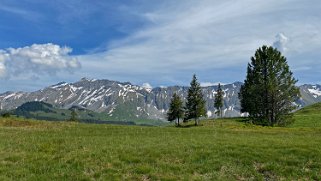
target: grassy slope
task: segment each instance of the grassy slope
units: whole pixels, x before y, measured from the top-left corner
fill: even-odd
[[[317,103],[304,108],[296,112],[294,116],[295,120],[296,120],[293,125],[290,126],[293,127],[321,127],[321,103]]]
[[[313,180],[321,180],[321,127],[314,126],[319,124],[320,119],[313,120],[312,128],[299,126],[309,121],[309,117],[300,111],[296,117],[298,123],[291,128],[279,128],[261,127],[250,125],[231,119],[226,119],[203,122],[204,126],[183,128],[165,127],[148,127],[82,124],[74,123],[28,121],[2,118],[0,122],[0,180],[16,180],[20,179],[33,180],[88,180],[92,179],[117,180],[207,180],[213,179],[217,180],[280,179],[295,180],[300,179]]]
[[[81,122],[93,122],[98,121],[102,123],[104,122],[107,123],[112,122],[114,123],[119,122],[119,124],[133,123],[139,125],[149,125],[161,126],[169,125],[165,122],[160,120],[138,119],[137,117],[133,118],[133,117],[129,118],[130,121],[126,121],[125,116],[124,117],[120,119],[116,117],[110,117],[108,114],[104,113],[100,113],[89,110],[84,109],[82,110],[76,110],[77,115],[77,119]],[[27,115],[23,114],[19,114],[19,116],[24,117],[40,120],[61,121],[65,121],[70,119],[71,115],[71,110],[66,109],[50,108],[47,107],[50,111],[45,112],[40,110],[36,111],[26,111]]]

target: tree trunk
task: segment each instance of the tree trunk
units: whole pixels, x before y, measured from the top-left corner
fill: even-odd
[[[180,126],[179,122],[179,118],[178,116],[177,124],[178,128]]]

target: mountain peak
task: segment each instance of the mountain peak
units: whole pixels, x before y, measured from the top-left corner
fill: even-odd
[[[92,82],[97,81],[97,79],[93,79],[85,77],[84,77],[80,79],[81,83],[83,81]]]
[[[79,106],[92,111],[99,112],[103,112],[108,115],[110,119],[119,120],[146,119],[165,119],[165,114],[169,107],[171,97],[174,93],[178,93],[182,97],[186,97],[188,89],[186,86],[153,87],[147,83],[141,86],[133,85],[129,82],[121,82],[104,79],[98,80],[84,77],[80,81],[72,83],[61,82],[38,91],[25,93],[9,92],[0,95],[0,109],[8,110],[16,108],[27,102],[38,101],[42,101],[53,105],[59,108],[68,109],[74,106]],[[241,116],[240,111],[240,106],[238,98],[238,93],[242,84],[241,81],[223,85],[225,94],[224,101],[224,114],[226,117],[237,116]],[[298,104],[304,106],[321,101],[321,87],[318,85],[307,85],[299,87],[303,98],[299,100]],[[217,86],[209,86],[201,88],[207,103],[208,115],[215,116],[214,99]]]
[[[56,84],[49,87],[54,89],[57,88],[63,87],[69,84],[65,82],[60,82]]]

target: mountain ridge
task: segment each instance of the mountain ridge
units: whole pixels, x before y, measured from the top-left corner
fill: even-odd
[[[165,120],[167,111],[169,107],[170,100],[173,94],[176,93],[185,99],[187,95],[188,86],[180,86],[156,87],[152,89],[132,84],[129,82],[122,82],[105,79],[93,79],[84,78],[74,83],[59,82],[58,83],[33,92],[24,92],[20,91],[16,92],[7,92],[0,94],[0,110],[6,110],[15,109],[24,103],[34,101],[43,101],[63,109],[68,109],[73,106],[80,106],[93,111],[107,114],[111,119],[124,121],[142,119],[154,119]],[[241,86],[242,82],[237,81],[233,83],[221,85],[224,92],[224,102],[223,113],[225,117],[246,116],[240,113],[240,106],[238,98],[238,93]],[[317,102],[321,102],[321,85],[317,85],[304,84],[299,86],[302,97],[296,103],[300,108]],[[215,117],[214,96],[218,85],[202,87],[202,88],[208,111],[207,113],[209,117]]]

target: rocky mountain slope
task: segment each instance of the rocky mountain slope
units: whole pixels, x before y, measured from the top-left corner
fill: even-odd
[[[298,101],[299,105],[301,105],[303,107],[319,102],[321,102],[321,85],[315,85],[305,84],[301,86],[300,85],[300,90],[302,98]]]
[[[14,109],[26,102],[35,101],[41,101],[49,103],[57,107],[67,109],[76,105],[97,112],[105,113],[111,119],[120,120],[155,119],[165,119],[167,109],[168,110],[171,97],[176,92],[182,97],[186,97],[188,88],[189,87],[175,86],[163,88],[159,87],[152,89],[145,88],[134,85],[128,82],[123,83],[115,81],[105,80],[97,80],[84,78],[79,81],[74,83],[67,83],[63,82],[34,92],[7,92],[0,95],[0,110],[7,110]],[[231,84],[227,84],[222,86],[225,93],[224,98],[224,114],[226,117],[241,116],[238,95],[239,90],[242,83],[236,82]],[[321,85],[302,85],[300,89],[303,97],[296,103],[302,107],[317,102],[321,101]],[[203,88],[204,97],[207,99],[208,116],[213,118],[215,113],[214,104],[214,97],[217,86],[212,86]]]

